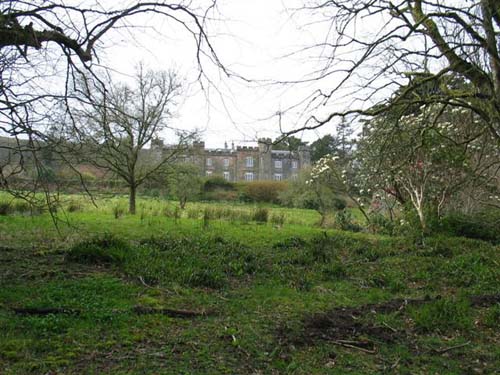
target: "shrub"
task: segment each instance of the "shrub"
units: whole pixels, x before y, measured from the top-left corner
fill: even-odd
[[[203,191],[206,192],[212,192],[218,190],[223,190],[228,191],[235,190],[235,185],[221,177],[215,176],[217,177],[212,177],[207,179],[204,184],[203,187]]]
[[[13,212],[23,213],[27,212],[31,212],[36,211],[30,204],[29,202],[22,200],[16,200],[11,206]]]
[[[50,167],[46,166],[39,170],[38,175],[39,180],[46,183],[52,183],[56,181],[56,175],[54,170]]]
[[[7,202],[0,202],[0,215],[6,216],[7,215],[11,212],[11,205]]]
[[[335,197],[332,202],[332,205],[335,210],[344,210],[347,206],[346,202],[344,199],[337,197]]]
[[[375,213],[370,216],[370,221],[369,230],[374,233],[386,235],[395,235],[395,223],[385,216],[379,213]]]
[[[84,171],[81,173],[81,177],[85,183],[91,183],[96,181],[97,179],[97,178],[94,174],[89,171]]]
[[[70,212],[75,212],[83,210],[81,204],[77,201],[72,201],[68,204],[67,211]]]
[[[68,252],[66,256],[67,260],[79,263],[90,264],[101,264],[122,263],[130,249],[129,245],[124,241],[117,238],[109,234],[105,234],[79,243],[73,246]]]
[[[333,254],[333,244],[327,236],[325,232],[322,236],[318,236],[312,239],[308,245],[308,250],[307,252],[310,258],[316,262],[327,263],[331,258]]]
[[[256,208],[253,214],[253,220],[260,223],[266,223],[268,220],[269,214],[269,210],[266,208]]]
[[[150,197],[155,198],[160,198],[163,194],[162,190],[158,188],[148,188],[150,189],[146,189],[141,193],[143,194]]]
[[[490,211],[485,211],[479,213],[468,215],[457,213],[450,214],[444,217],[441,221],[440,230],[448,234],[458,236],[483,240],[491,242],[496,244],[500,243],[500,212]]]
[[[298,178],[288,182],[287,189],[280,192],[279,197],[280,203],[285,206],[290,207],[312,209],[316,210],[320,208],[320,204],[317,193],[306,183],[310,178],[310,171],[307,169],[303,169],[299,174]],[[331,195],[328,195],[328,200]]]
[[[241,198],[244,201],[268,203],[279,203],[279,197],[282,192],[286,190],[287,186],[287,182],[277,181],[256,181],[244,184],[243,191]]]
[[[279,194],[279,200],[281,205],[289,207],[318,210],[320,207],[318,196],[313,191],[309,190],[310,191],[297,192],[289,188]]]
[[[335,213],[335,227],[339,229],[348,231],[359,232],[361,229],[361,227],[353,222],[351,213],[348,209],[344,209]]]
[[[240,199],[237,191],[227,190],[221,189],[217,189],[209,192],[205,192],[203,195],[203,200],[208,201],[236,201]]]

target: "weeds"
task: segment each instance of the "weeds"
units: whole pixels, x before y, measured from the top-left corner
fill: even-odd
[[[113,214],[115,219],[119,219],[121,217],[125,214],[125,210],[122,206],[118,205],[114,205],[116,206],[113,206]]]
[[[469,330],[472,326],[472,321],[470,305],[468,301],[464,299],[444,298],[425,304],[412,310],[410,314],[413,319],[415,326],[419,331],[426,332],[431,332],[436,331],[445,332],[451,330]]]
[[[190,373],[197,372],[222,373],[281,372],[316,373],[335,372],[374,373],[392,371],[387,367],[396,364],[393,373],[470,373],[471,365],[486,373],[495,373],[495,343],[500,312],[500,305],[468,303],[452,298],[435,300],[436,295],[480,295],[498,293],[498,249],[489,243],[458,238],[428,238],[424,247],[414,247],[407,238],[390,238],[369,234],[319,230],[311,225],[317,216],[309,216],[306,227],[293,226],[291,221],[301,219],[301,212],[270,208],[267,222],[276,224],[275,213],[286,212],[287,227],[277,231],[270,225],[239,225],[245,221],[252,221],[256,207],[190,204],[184,215],[200,221],[182,220],[174,226],[174,205],[170,203],[169,217],[151,218],[155,211],[167,210],[167,203],[152,201],[139,206],[138,214],[116,221],[112,216],[112,207],[121,201],[111,199],[95,213],[73,215],[83,230],[70,238],[85,238],[86,233],[108,228],[116,234],[91,238],[74,246],[65,254],[45,250],[56,237],[47,230],[48,215],[32,218],[20,216],[0,217],[0,325],[4,333],[0,345],[0,361],[6,374],[39,373],[124,373],[132,371],[143,373]],[[157,314],[137,316],[129,311],[139,305],[165,309],[214,311],[217,316],[190,320],[172,318]],[[10,308],[17,307],[61,307],[82,311],[80,316],[55,314],[45,317],[17,316]],[[334,305],[335,311],[317,331],[317,336],[306,336],[302,330],[307,314],[323,315]],[[371,355],[352,347],[332,346],[328,338],[356,345],[367,343]],[[452,347],[463,342],[460,336],[472,343],[467,361],[463,361],[463,351]],[[148,227],[140,225],[139,214],[143,211],[152,224]],[[287,329],[287,338],[275,333],[282,325]],[[25,243],[10,234],[17,232],[29,239]],[[209,226],[206,232],[200,228],[204,215]],[[169,233],[168,237],[147,237],[154,233]],[[219,218],[237,223],[212,223]],[[335,361],[335,368],[326,370],[325,365]],[[14,249],[7,248],[10,242],[21,245]],[[35,239],[44,237],[39,249]],[[447,354],[438,354],[435,349],[444,349]],[[98,359],[87,366],[88,358]]]
[[[486,313],[483,319],[483,324],[488,327],[490,328],[497,329],[500,325],[500,305],[498,302],[497,304],[489,308]]]
[[[109,234],[105,234],[105,235],[93,238],[75,245],[67,252],[66,259],[69,261],[87,264],[100,264],[123,263],[128,252],[130,252],[130,248],[127,243]]]
[[[255,221],[259,223],[266,223],[268,222],[269,214],[269,210],[266,208],[258,208],[254,211],[252,219]]]
[[[273,245],[273,249],[286,250],[290,250],[299,249],[305,246],[307,243],[305,240],[299,237],[290,237],[290,238],[283,240],[285,241],[278,242]]]
[[[201,287],[213,289],[219,289],[225,287],[228,283],[230,278],[236,278],[254,274],[258,268],[258,262],[256,256],[246,247],[236,242],[227,242],[218,237],[204,237],[175,239],[169,238],[153,238],[146,241],[142,241],[140,245],[126,261],[124,265],[124,271],[131,275],[139,275],[153,284],[168,284],[173,282],[192,287]]]
[[[338,210],[335,214],[335,228],[337,228],[341,230],[357,232],[361,231],[362,228],[358,225],[353,222],[353,220],[352,215],[350,211],[346,209]]]
[[[332,245],[327,236],[325,232],[323,236],[319,236],[313,239],[309,245],[309,249],[308,253],[311,258],[316,262],[320,262],[325,263],[329,261],[332,257],[333,253],[331,245]]]
[[[175,223],[177,224],[181,217],[181,208],[180,210],[179,206],[175,206],[173,214],[174,220]]]
[[[281,227],[284,225],[285,221],[285,214],[281,212],[280,213],[272,214],[270,218],[270,222],[275,225]]]
[[[334,262],[323,266],[322,271],[322,275],[325,281],[336,281],[345,279],[347,276],[347,270],[345,266],[344,266],[339,262]]]
[[[203,213],[203,227],[204,229],[208,228],[210,220],[210,210],[207,208],[206,207]]]
[[[379,288],[385,289],[389,289],[391,292],[396,293],[403,291],[405,289],[405,285],[402,279],[401,275],[398,274],[389,270],[385,270],[383,271],[375,272],[370,274],[366,279],[369,286]]]
[[[76,201],[70,201],[68,205],[67,210],[69,212],[75,212],[82,211],[82,206],[80,202]]]
[[[187,217],[190,219],[198,219],[200,216],[200,211],[197,209],[188,209],[187,212]]]

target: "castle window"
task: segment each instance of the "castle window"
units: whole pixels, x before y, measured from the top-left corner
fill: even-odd
[[[297,169],[298,167],[298,161],[296,160],[292,160],[292,169]]]
[[[251,168],[255,167],[254,166],[254,161],[253,157],[246,157],[246,167]]]
[[[208,166],[212,166],[212,160],[211,158],[207,158],[206,161],[206,165]]]
[[[226,158],[224,160],[223,158],[223,163],[224,167],[229,167],[229,160],[230,159]]]
[[[278,173],[274,174],[274,180],[277,181],[281,181],[282,179],[282,174]]]
[[[277,169],[281,169],[282,167],[282,161],[280,160],[275,160],[274,163],[274,167]]]
[[[253,181],[254,179],[254,174],[251,172],[246,172],[244,176],[246,181]]]

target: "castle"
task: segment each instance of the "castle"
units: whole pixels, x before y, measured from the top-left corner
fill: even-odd
[[[308,146],[299,146],[298,151],[280,150],[273,150],[271,139],[259,139],[257,147],[241,146],[236,146],[232,143],[230,149],[226,142],[224,148],[212,149],[206,148],[203,141],[194,142],[183,157],[184,161],[198,166],[204,176],[219,176],[230,182],[245,181],[270,180],[280,181],[297,178],[299,171],[303,168],[310,165],[310,152]],[[150,147],[157,150],[164,147],[162,142],[158,140]]]
[[[211,149],[206,147],[203,141],[194,142],[176,156],[174,160],[196,165],[205,177],[218,176],[232,182],[243,181],[273,180],[279,181],[297,178],[299,171],[310,164],[310,151],[308,146],[299,146],[296,151],[284,150],[274,150],[272,140],[267,138],[259,139],[257,147],[243,146],[235,146],[233,142],[230,148],[225,143],[224,148]],[[24,170],[26,166],[31,165],[32,156],[28,149],[21,151],[16,151],[16,144],[14,139],[4,137],[0,137],[0,165],[6,171],[20,167]],[[150,149],[143,150],[144,155],[148,154],[154,158],[160,158],[175,146],[164,145],[163,140],[156,139],[151,142]],[[81,164],[75,165],[76,169],[85,171],[102,177],[104,172],[95,166]],[[25,160],[24,167],[20,163],[21,153]],[[52,160],[42,160],[52,165]]]

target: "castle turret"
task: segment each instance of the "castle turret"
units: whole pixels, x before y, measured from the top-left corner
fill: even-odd
[[[203,152],[205,148],[205,142],[203,141],[194,141],[193,144],[193,149],[197,151],[201,151]]]
[[[164,143],[162,139],[158,138],[155,138],[151,140],[151,149],[155,149],[162,150],[164,147]]]
[[[298,153],[300,164],[300,168],[311,165],[310,147],[305,145],[302,145],[298,147]]]
[[[269,138],[261,138],[258,140],[259,158],[259,180],[268,180],[272,178],[272,140]]]

